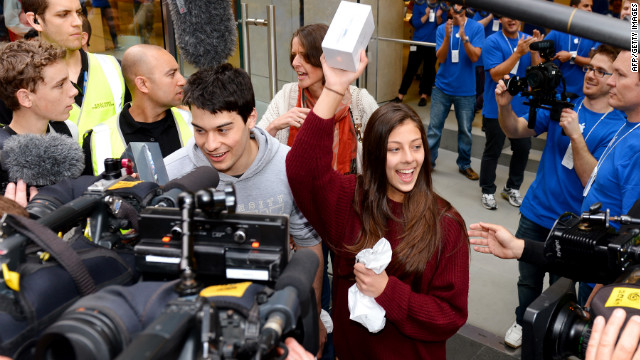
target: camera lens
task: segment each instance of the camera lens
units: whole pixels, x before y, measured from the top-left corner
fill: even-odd
[[[38,343],[36,351],[36,358],[49,360],[64,359],[84,359],[106,360],[114,358],[121,352],[126,344],[122,331],[119,331],[113,320],[105,314],[93,309],[80,308],[73,312],[66,313],[55,323],[45,331]]]
[[[589,341],[591,330],[591,317],[585,310],[574,302],[570,301],[561,308],[551,326],[551,335],[548,339],[549,343],[549,348],[553,353],[552,359],[564,359],[570,356],[576,356],[582,359],[585,357],[586,348]]]

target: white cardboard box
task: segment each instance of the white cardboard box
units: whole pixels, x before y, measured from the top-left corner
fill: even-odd
[[[360,52],[367,47],[374,30],[374,25],[371,6],[347,1],[342,1],[339,6],[330,25],[322,44],[323,51],[328,65],[332,67],[352,71],[356,71],[360,61]]]

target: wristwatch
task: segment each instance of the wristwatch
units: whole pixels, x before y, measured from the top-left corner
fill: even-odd
[[[469,42],[469,38],[467,37],[466,37],[462,40],[463,44],[465,44]]]

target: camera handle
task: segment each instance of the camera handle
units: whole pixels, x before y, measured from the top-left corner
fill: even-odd
[[[194,195],[190,192],[184,192],[179,195],[178,202],[181,212],[181,228],[177,231],[181,233],[182,241],[182,247],[180,263],[180,282],[176,285],[175,289],[181,297],[197,294],[202,287],[200,283],[196,281],[194,250],[194,244],[193,235],[191,229],[191,224],[195,207],[195,202]]]

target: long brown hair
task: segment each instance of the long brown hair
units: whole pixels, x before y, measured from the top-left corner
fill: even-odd
[[[322,42],[328,29],[327,25],[319,23],[306,25],[297,29],[292,36],[290,46],[294,38],[297,38],[305,51],[303,57],[306,62],[315,67],[322,68],[320,58],[323,53],[322,46]],[[295,57],[290,51],[290,64],[292,64]]]
[[[372,247],[387,231],[386,224],[390,218],[403,223],[402,241],[394,250],[392,266],[398,269],[403,269],[408,273],[421,274],[429,260],[439,248],[441,244],[440,218],[451,209],[451,205],[435,193],[432,187],[430,155],[425,130],[419,115],[406,104],[389,103],[377,109],[370,117],[363,136],[363,172],[358,178],[354,206],[362,221],[362,228],[359,239],[349,250],[356,253],[363,249]],[[389,208],[387,193],[388,181],[386,173],[387,149],[389,135],[395,128],[405,122],[413,122],[420,131],[425,156],[414,187],[411,191],[405,194],[403,204],[404,219],[396,219]]]

